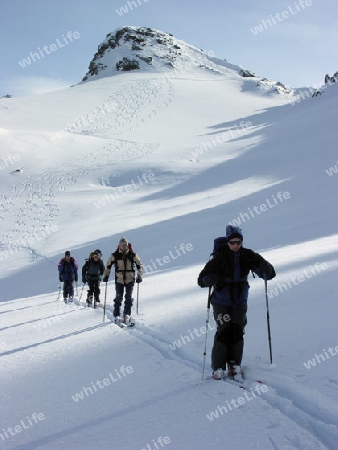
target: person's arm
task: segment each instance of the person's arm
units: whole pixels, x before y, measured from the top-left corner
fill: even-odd
[[[198,277],[198,278],[197,282],[200,287],[210,287],[216,284],[218,279],[217,275],[219,270],[219,265],[218,260],[219,259],[215,258],[206,263],[205,267],[203,268]]]
[[[115,259],[114,254],[111,254],[109,258],[108,259],[106,268],[104,271],[103,276],[104,274],[103,281],[103,282],[107,282],[109,278],[111,271],[112,266],[115,262]]]
[[[264,259],[260,254],[256,253],[251,250],[251,254],[249,259],[251,267],[251,269],[255,273],[261,278],[268,280],[269,280],[273,279],[276,275],[275,269],[274,268],[271,263]]]

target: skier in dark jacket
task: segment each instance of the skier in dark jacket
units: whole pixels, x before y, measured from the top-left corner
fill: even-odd
[[[87,282],[89,288],[87,292],[87,306],[91,306],[94,298],[94,306],[95,308],[100,301],[99,294],[100,296],[100,282],[105,269],[105,266],[101,258],[102,254],[100,250],[96,250],[92,253],[91,253],[89,258],[83,266],[82,269],[82,281],[84,284]]]
[[[60,282],[63,282],[63,292],[64,302],[66,302],[69,295],[70,301],[73,301],[74,291],[73,281],[78,282],[78,265],[75,259],[70,255],[70,251],[65,251],[65,257],[61,259],[58,265],[59,277]]]
[[[214,379],[224,379],[228,368],[228,376],[239,382],[242,378],[241,366],[244,344],[244,329],[247,323],[247,305],[249,286],[247,279],[250,269],[261,278],[269,280],[275,277],[275,271],[272,265],[261,256],[250,249],[242,247],[243,235],[240,228],[230,225],[226,226],[226,244],[220,250],[205,266],[199,275],[197,284],[201,287],[214,287],[211,297],[211,303],[213,307],[213,313],[217,328],[215,335],[211,358]]]

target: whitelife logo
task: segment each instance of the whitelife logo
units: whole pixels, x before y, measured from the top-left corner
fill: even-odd
[[[0,438],[3,442],[9,439],[10,437],[22,432],[24,430],[34,426],[45,419],[45,417],[43,413],[38,413],[34,412],[31,416],[31,417],[28,416],[20,421],[20,424],[18,424],[13,427],[8,427],[7,429],[3,428],[3,430],[0,434]]]
[[[134,9],[138,8],[138,6],[142,6],[143,4],[148,2],[150,0],[143,0],[143,3],[141,0],[138,0],[134,1],[129,1],[123,6],[116,10],[116,12],[120,17],[125,14],[126,14]]]
[[[71,396],[74,402],[78,402],[95,393],[98,392],[98,388],[103,389],[108,386],[122,379],[128,375],[133,373],[133,366],[121,366],[119,370],[115,368],[115,374],[110,372],[107,377],[102,380],[96,380],[96,382],[91,382],[91,386],[83,387],[81,391]]]
[[[66,36],[62,35],[62,39],[57,38],[55,43],[51,44],[48,46],[43,46],[42,49],[38,46],[38,52],[32,52],[25,58],[18,62],[22,68],[24,68],[32,63],[45,57],[45,55],[48,55],[58,50],[59,49],[64,47],[74,40],[78,39],[81,37],[79,32],[75,31],[76,32],[69,31]]]
[[[316,366],[316,365],[326,361],[326,360],[330,359],[330,355],[333,356],[336,356],[338,352],[338,345],[334,348],[330,347],[327,351],[323,349],[324,356],[323,354],[315,354],[315,357],[312,359],[307,361],[307,363],[303,363],[306,368],[309,369]],[[329,356],[328,351],[330,354]]]
[[[330,168],[326,170],[326,173],[330,176],[331,176],[338,173],[338,160],[337,163],[335,166],[331,167]]]
[[[258,396],[260,396],[268,391],[268,387],[264,384],[257,384],[253,391],[251,387],[249,391],[244,390],[244,397],[239,397],[236,399],[232,399],[229,401],[225,401],[226,405],[218,406],[216,410],[212,411],[208,414],[206,416],[210,422],[231,411],[235,408],[237,408],[243,405],[247,402],[252,400]]]
[[[257,25],[253,28],[251,28],[251,32],[255,35],[262,32],[266,29],[270,28],[288,18],[302,11],[307,7],[312,5],[312,0],[299,0],[299,3],[294,2],[294,7],[290,5],[287,10],[285,10],[281,13],[276,13],[274,16],[270,14],[270,18],[266,20],[263,19],[259,25]]]

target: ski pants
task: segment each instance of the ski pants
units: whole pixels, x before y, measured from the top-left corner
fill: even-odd
[[[244,329],[247,323],[247,306],[236,307],[232,306],[226,306],[213,303],[213,315],[217,326],[217,330],[215,334],[213,347],[211,357],[211,365],[213,370],[221,369],[226,370],[227,365],[241,365],[244,345],[244,341],[243,337],[244,333]]]
[[[99,289],[100,284],[100,280],[98,279],[88,279],[87,281],[89,289],[88,291],[87,300],[88,301],[92,302],[94,296],[95,303],[100,301],[99,297],[100,293],[100,287]]]
[[[67,298],[69,294],[69,297],[73,297],[74,295],[74,288],[73,283],[71,280],[67,280],[63,282],[63,297],[66,298]]]
[[[131,310],[133,303],[132,293],[133,291],[134,286],[134,282],[127,283],[126,285],[116,282],[115,285],[116,292],[116,296],[114,300],[114,316],[120,316],[120,310],[123,300],[123,296],[125,291],[125,295],[124,310],[123,315],[131,315]]]

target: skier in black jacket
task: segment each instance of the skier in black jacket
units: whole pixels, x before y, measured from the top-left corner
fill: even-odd
[[[94,296],[94,307],[96,307],[96,304],[100,302],[100,297],[99,299],[100,291],[100,282],[102,278],[105,268],[105,266],[101,258],[102,254],[100,250],[96,250],[92,253],[91,253],[89,258],[83,266],[82,269],[82,283],[88,283],[89,290],[87,292],[87,306],[91,306]]]
[[[203,287],[215,287],[211,296],[211,303],[213,307],[213,313],[217,328],[215,335],[211,358],[214,380],[225,378],[228,368],[228,376],[239,382],[242,378],[241,366],[244,344],[244,329],[247,323],[247,305],[249,286],[247,279],[250,269],[261,278],[269,280],[275,277],[275,271],[272,265],[261,256],[250,249],[242,247],[243,235],[240,228],[230,225],[226,226],[226,243],[214,257],[208,262],[200,273],[198,279],[198,286]]]

